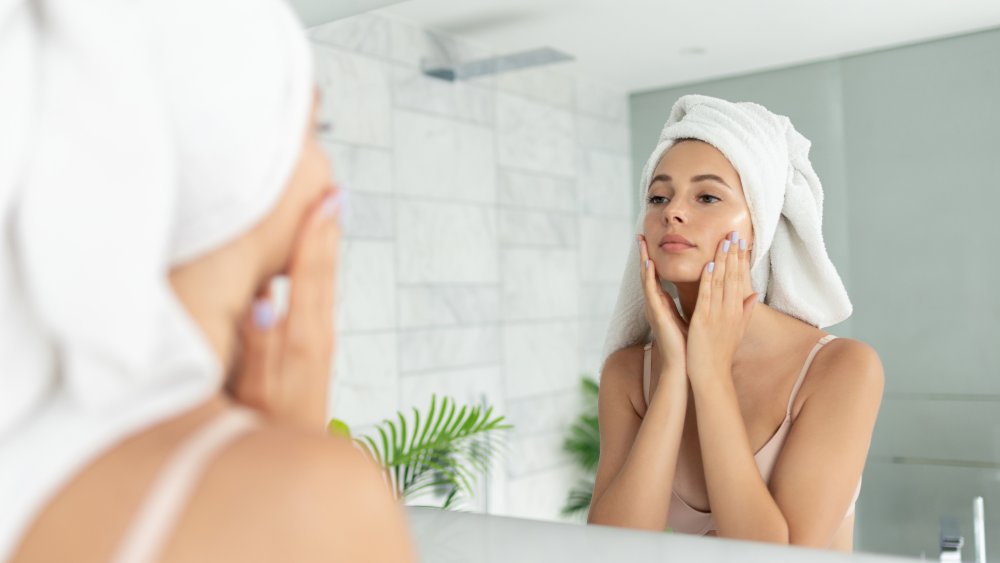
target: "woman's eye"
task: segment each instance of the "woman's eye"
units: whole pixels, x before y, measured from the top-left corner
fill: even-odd
[[[663,196],[659,196],[653,195],[654,196],[649,196],[647,200],[649,204],[654,205],[665,203],[667,202],[667,198]]]
[[[721,199],[715,196],[711,195],[702,195],[699,199],[704,202],[707,203],[714,203],[720,201],[721,201]]]

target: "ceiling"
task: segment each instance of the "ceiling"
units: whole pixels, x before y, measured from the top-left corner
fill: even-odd
[[[379,11],[424,27],[452,34],[505,53],[549,46],[573,55],[578,59],[572,64],[580,75],[629,93],[808,62],[966,33],[1000,26],[1000,0],[701,0],[407,0]]]
[[[334,20],[347,17],[393,4],[403,0],[288,0],[295,10],[305,26],[310,27],[323,24]]]

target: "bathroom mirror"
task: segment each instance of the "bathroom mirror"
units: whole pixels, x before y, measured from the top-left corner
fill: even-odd
[[[991,1],[869,2],[696,3],[412,0],[310,28],[324,115],[333,125],[324,137],[337,178],[350,192],[338,314],[339,335],[330,412],[362,436],[382,420],[416,407],[425,413],[434,394],[472,405],[489,405],[510,424],[487,476],[480,476],[461,506],[481,513],[584,524],[586,511],[563,515],[575,488],[585,493],[592,476],[564,446],[574,424],[595,412],[582,378],[598,378],[602,347],[638,211],[638,175],[676,98],[688,92],[756,102],[790,118],[812,144],[810,156],[825,189],[823,239],[855,307],[849,320],[826,330],[868,343],[878,351],[885,370],[885,391],[858,502],[854,541],[856,551],[938,558],[942,518],[953,518],[955,533],[964,537],[963,560],[974,560],[973,499],[984,496],[986,545],[1000,547],[1000,267],[995,258],[1000,202],[995,162],[1000,149],[1000,6]]]

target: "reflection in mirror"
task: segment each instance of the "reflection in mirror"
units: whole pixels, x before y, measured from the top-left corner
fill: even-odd
[[[934,559],[960,535],[964,560],[976,558],[973,500],[983,496],[985,548],[1000,541],[990,507],[1000,506],[1000,386],[997,335],[1000,271],[991,260],[1000,191],[989,189],[996,149],[1000,9],[983,2],[931,3],[918,13],[897,2],[859,18],[849,5],[787,6],[782,19],[737,4],[707,7],[614,3],[469,5],[443,0],[415,0],[309,29],[325,118],[335,125],[323,138],[339,179],[351,192],[338,313],[339,334],[330,412],[360,438],[379,439],[383,418],[426,416],[432,395],[492,411],[504,428],[455,442],[473,455],[443,471],[466,479],[429,488],[410,504],[448,506],[518,518],[688,531]],[[738,322],[688,327],[705,263],[716,258],[717,244],[734,229],[746,243],[751,284],[734,290],[739,299],[763,293],[742,333]],[[718,120],[678,130],[674,138],[703,137],[655,151],[673,105],[689,93],[762,105],[768,114],[734,114],[730,105],[719,105]],[[643,384],[649,334],[645,310],[625,307],[619,296],[642,295],[638,234],[646,234],[646,254],[680,309],[674,318],[664,297],[657,321],[664,328],[649,351],[648,392]],[[575,60],[444,81],[421,71],[429,60],[460,65],[550,47]],[[785,116],[811,147],[783,165],[798,139],[771,115]],[[672,524],[686,510],[690,528]],[[597,388],[603,403],[598,431]]]

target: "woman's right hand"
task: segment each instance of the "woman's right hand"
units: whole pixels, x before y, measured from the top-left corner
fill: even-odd
[[[637,239],[639,244],[641,277],[645,299],[645,312],[647,320],[653,331],[654,337],[661,359],[662,369],[686,374],[686,344],[688,325],[681,316],[672,297],[665,292],[661,286],[655,263],[649,257],[647,243],[644,235],[638,235]]]
[[[234,376],[229,385],[230,391],[239,402],[256,409],[278,421],[288,422],[322,431],[326,428],[327,399],[334,342],[334,293],[340,234],[339,218],[340,190],[334,189],[313,206],[298,235],[287,275],[291,284],[287,316],[279,319],[272,296],[265,292],[257,297],[243,324],[242,331],[243,348]]]

